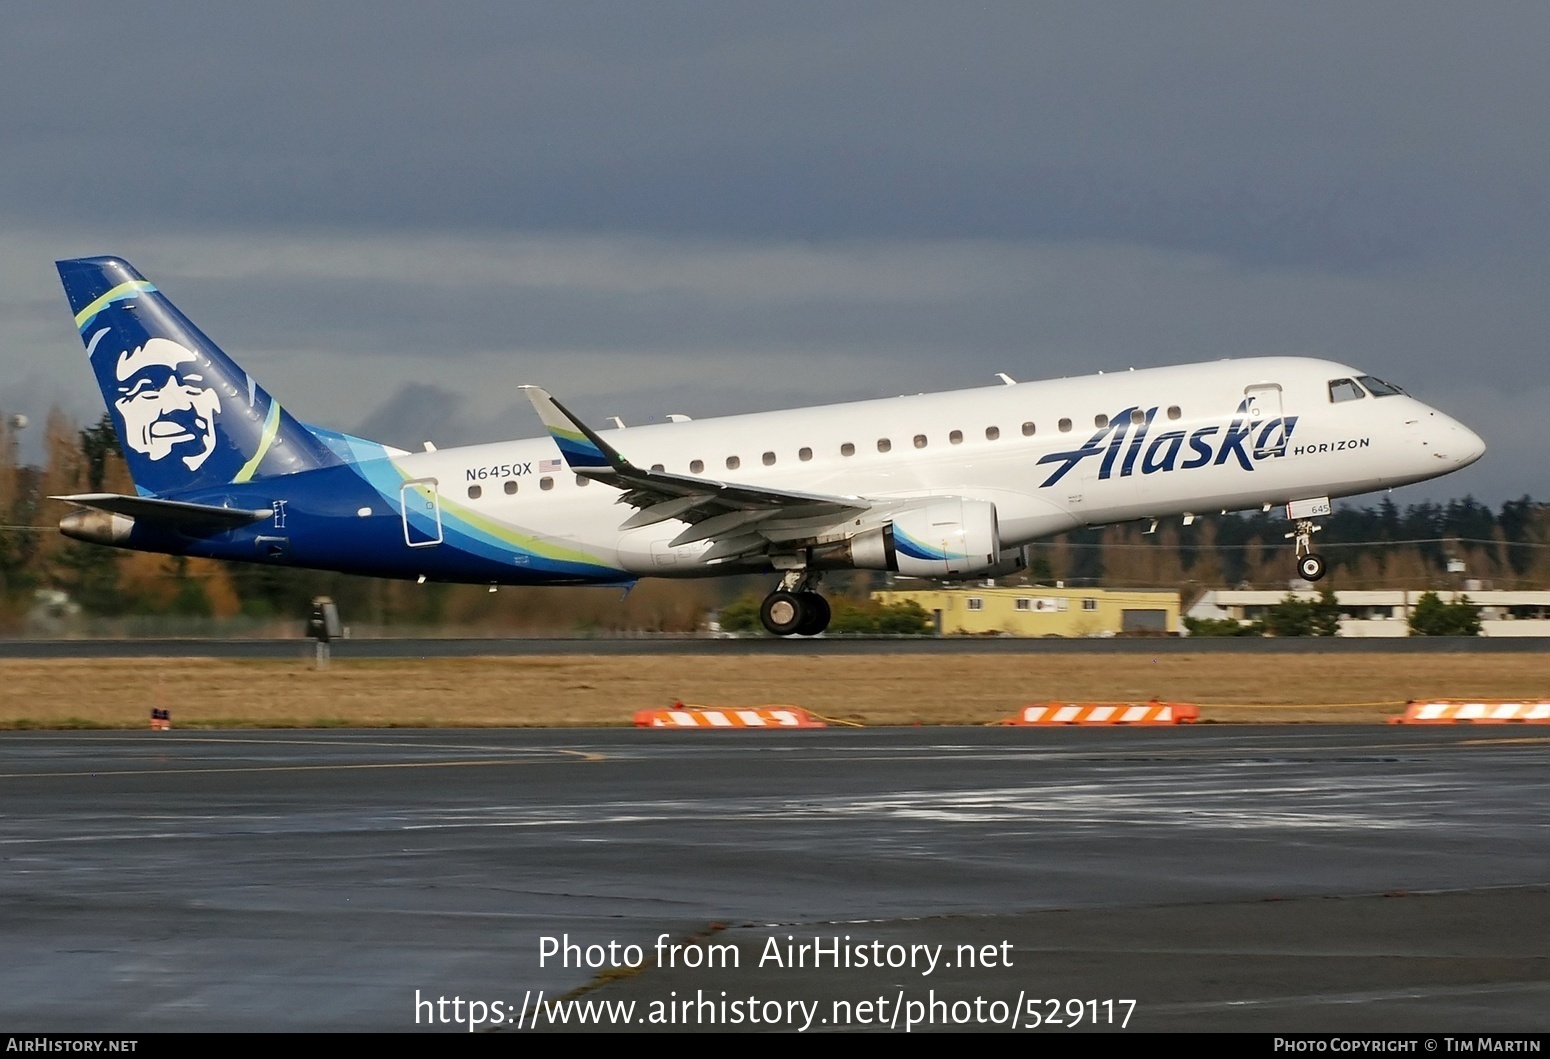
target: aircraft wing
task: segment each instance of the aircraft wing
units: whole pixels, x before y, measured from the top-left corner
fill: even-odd
[[[736,484],[636,467],[544,390],[535,386],[522,386],[572,471],[624,490],[618,500],[637,509],[619,528],[633,529],[676,518],[690,525],[670,543],[674,546],[705,540],[714,542],[704,560],[728,559],[764,548],[768,543],[807,539],[858,514],[876,510],[878,503],[861,497],[814,494]]]
[[[224,528],[233,528],[273,516],[272,508],[249,510],[145,497],[106,493],[93,493],[49,497],[87,507],[180,528],[220,526]]]

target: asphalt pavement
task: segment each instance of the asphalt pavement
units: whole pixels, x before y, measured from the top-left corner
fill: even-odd
[[[1070,1033],[1069,1028],[1205,1029],[1544,1030],[1550,1025],[1550,738],[1527,729],[1202,725],[1163,729],[922,728],[764,732],[569,731],[0,732],[0,1023],[18,1031],[466,1029],[522,1030],[620,1019],[632,1028],[1012,1029]]]

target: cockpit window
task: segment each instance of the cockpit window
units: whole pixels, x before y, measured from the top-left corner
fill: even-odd
[[[1366,394],[1353,380],[1345,378],[1330,380],[1329,384],[1330,401],[1336,403],[1364,398]]]
[[[1358,381],[1362,383],[1373,396],[1380,397],[1394,395],[1402,395],[1406,393],[1401,388],[1370,375],[1358,376]]]

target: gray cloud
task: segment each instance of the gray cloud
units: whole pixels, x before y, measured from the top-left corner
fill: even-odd
[[[1542,4],[1058,5],[578,3],[561,5],[270,4],[246,8],[147,2],[131,8],[12,2],[0,22],[0,408],[63,402],[85,418],[98,407],[50,265],[56,256],[123,252],[302,416],[337,426],[395,422],[442,443],[535,432],[515,385],[543,382],[590,415],[712,414],[979,384],[1001,369],[1023,379],[1269,352],[1328,355],[1394,378],[1480,429],[1493,448],[1482,464],[1433,486],[1434,495],[1549,493],[1534,437],[1548,326],[1550,136],[1541,113],[1550,78],[1541,53],[1550,13]]]
[[[1550,22],[1544,6],[1392,3],[1267,6],[1221,4],[1037,5],[572,4],[559,6],[265,5],[259,9],[144,3],[128,9],[9,5],[0,51],[0,93],[17,104],[0,115],[8,155],[0,190],[29,216],[120,218],[126,211],[172,223],[685,233],[761,238],[952,237],[1102,239],[1209,251],[1247,262],[1354,267],[1462,246],[1531,245],[1550,231],[1542,178],[1550,151],[1541,111],[1550,80],[1540,49]]]

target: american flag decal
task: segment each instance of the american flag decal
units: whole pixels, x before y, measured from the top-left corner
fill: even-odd
[[[557,472],[561,470],[563,466],[563,462],[558,459],[546,459],[539,462],[539,473]]]

